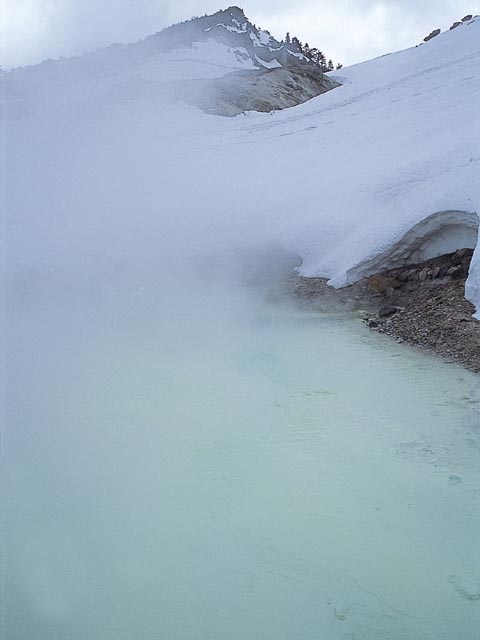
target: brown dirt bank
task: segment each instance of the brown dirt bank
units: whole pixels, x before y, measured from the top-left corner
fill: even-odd
[[[480,373],[480,322],[471,317],[475,309],[464,297],[465,283],[473,250],[464,249],[421,263],[383,272],[341,290],[334,290],[327,286],[325,279],[295,277],[289,284],[292,292],[302,305],[307,305],[319,311],[340,310],[362,310],[365,323],[373,330],[391,336],[400,342],[405,342],[434,352],[475,372]]]

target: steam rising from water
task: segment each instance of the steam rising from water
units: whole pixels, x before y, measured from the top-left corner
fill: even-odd
[[[160,84],[143,101],[127,82],[119,102],[117,88],[104,79],[98,83],[77,83],[53,96],[33,92],[7,127],[7,212],[6,411],[5,453],[6,517],[6,631],[11,640],[63,640],[75,633],[84,639],[233,638],[345,638],[410,640],[415,634],[449,640],[460,631],[468,639],[478,630],[478,585],[470,560],[476,555],[478,463],[478,382],[475,377],[380,341],[346,317],[310,317],[280,306],[271,308],[257,292],[294,266],[296,258],[277,248],[264,248],[289,211],[280,206],[284,184],[270,200],[267,216],[256,199],[264,186],[261,155],[224,152],[225,123],[180,104],[172,106]]]
[[[177,273],[179,286],[190,272],[198,276],[198,262],[219,261],[225,277],[238,262],[237,251],[269,243],[272,236],[271,220],[255,207],[255,180],[246,188],[241,166],[232,154],[223,153],[222,137],[226,121],[207,116],[182,104],[168,105],[160,89],[158,100],[119,104],[108,96],[88,95],[83,101],[67,93],[68,109],[63,109],[58,98],[55,109],[13,122],[7,130],[7,215],[6,222],[8,262],[9,270],[28,278],[34,273],[56,280],[66,278],[77,283],[92,279],[97,283],[110,279],[130,277],[152,283]],[[232,258],[230,266],[226,258],[229,254]],[[212,148],[205,154],[206,145]],[[251,175],[251,167],[244,170]]]
[[[181,640],[216,637],[245,638],[245,629],[265,639],[313,637],[410,640],[416,632],[446,640],[459,630],[472,639],[480,621],[475,601],[480,595],[473,561],[477,555],[475,490],[480,474],[477,457],[479,389],[476,377],[368,334],[350,317],[309,316],[265,304],[247,290],[219,285],[182,288],[174,277],[171,287],[114,288],[86,297],[49,289],[9,301],[6,362],[7,392],[4,473],[6,635],[11,639],[63,640],[74,632],[87,639],[174,638]]]

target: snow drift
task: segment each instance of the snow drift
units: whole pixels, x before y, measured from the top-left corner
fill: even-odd
[[[435,257],[452,253],[461,248],[474,249],[477,243],[479,222],[477,214],[459,211],[445,211],[432,214],[415,225],[397,242],[387,248],[385,252],[359,263],[347,273],[347,280],[352,281],[387,270],[411,264],[417,264]]]
[[[258,66],[280,64],[265,32],[258,31],[255,42],[242,22],[231,31],[224,25],[213,28],[220,38],[203,29],[201,39],[156,48],[155,39],[3,74],[6,115],[6,240],[8,269],[16,273],[48,272],[98,275],[135,266],[153,274],[183,265],[195,258],[228,253],[237,248],[276,242],[301,257],[300,273],[306,276],[326,276],[338,288],[378,270],[465,246],[476,246],[467,285],[467,296],[480,310],[480,250],[476,244],[480,195],[480,20],[476,18],[420,46],[332,73],[341,86],[293,108],[269,114],[249,112],[232,119],[205,114],[203,96],[194,92],[192,82],[224,78],[235,71],[241,89],[242,74],[258,71]],[[251,41],[253,49],[228,45],[231,34]],[[260,63],[260,48],[269,53]],[[223,97],[213,92],[215,102]]]

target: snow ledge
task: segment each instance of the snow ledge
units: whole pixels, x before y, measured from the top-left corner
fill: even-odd
[[[435,257],[451,253],[463,248],[475,249],[466,286],[466,298],[474,304],[477,310],[476,317],[480,319],[480,288],[476,283],[480,282],[480,249],[477,244],[478,238],[479,218],[477,213],[457,210],[448,210],[433,213],[415,225],[398,241],[393,244],[385,251],[373,257],[358,264],[346,272],[345,277],[346,284],[350,284],[380,272],[412,264],[417,264]]]

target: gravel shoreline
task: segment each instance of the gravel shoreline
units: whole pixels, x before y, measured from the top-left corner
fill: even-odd
[[[321,311],[341,310],[362,311],[363,319],[370,329],[390,336],[395,339],[435,353],[476,373],[480,373],[480,322],[473,318],[474,308],[464,297],[466,279],[472,254],[471,249],[463,249],[453,253],[429,260],[417,265],[412,265],[383,272],[340,290],[334,290],[327,285],[325,279],[295,277],[290,284],[291,291],[300,303]]]

